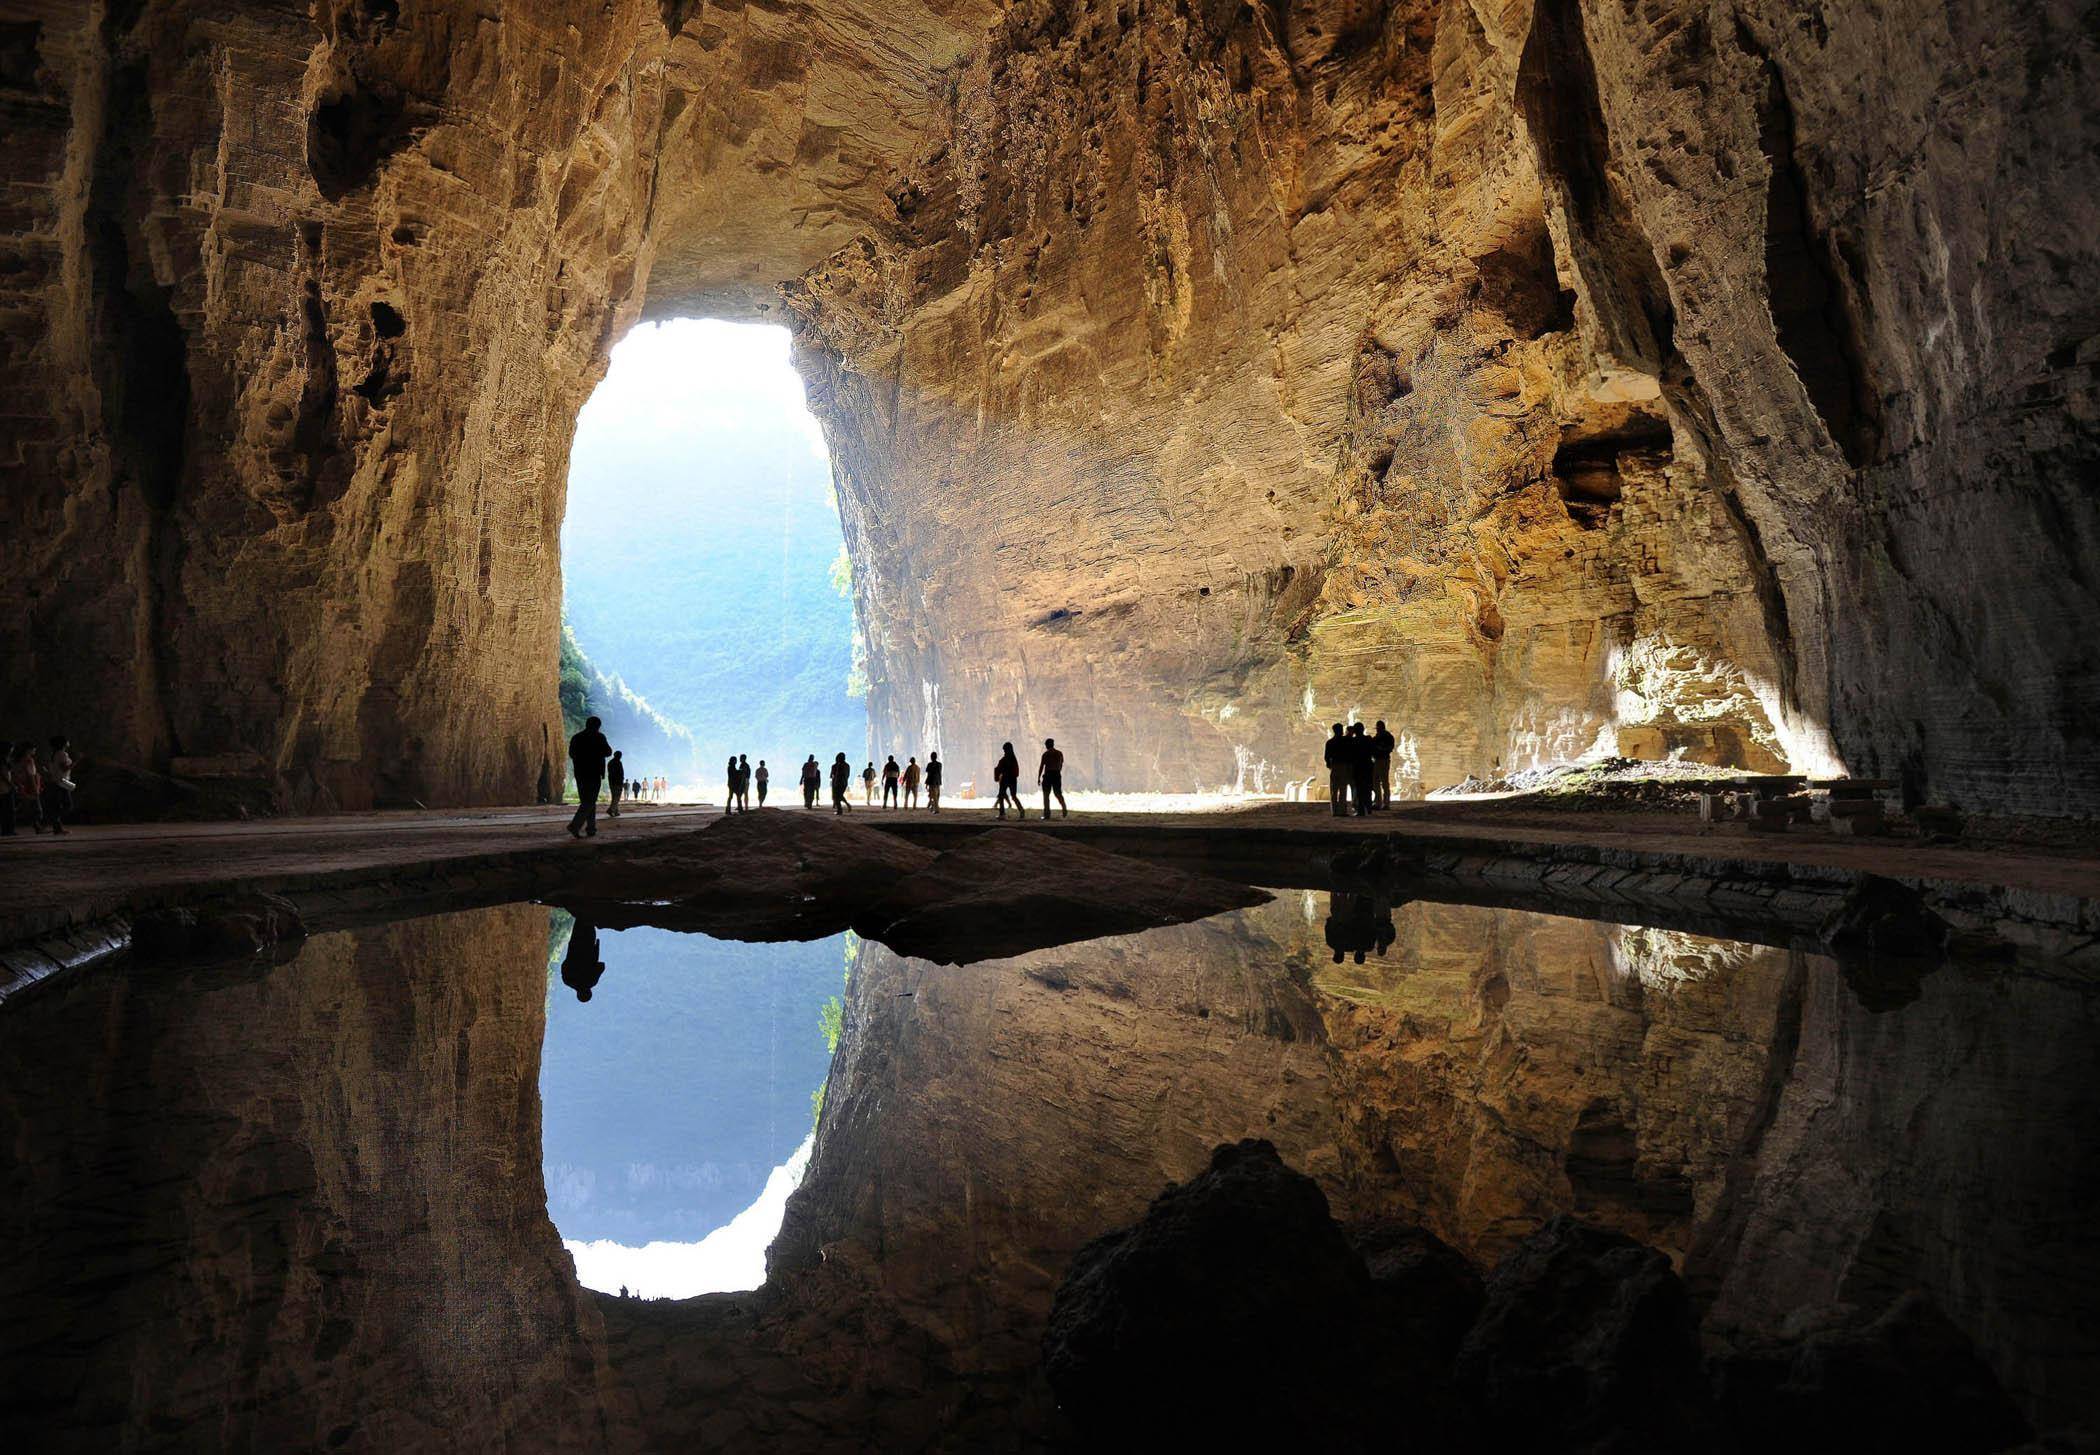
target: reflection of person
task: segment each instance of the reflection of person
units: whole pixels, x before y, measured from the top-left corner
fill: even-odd
[[[592,997],[593,990],[605,969],[600,954],[598,929],[591,921],[577,919],[574,924],[560,973],[563,983],[575,991],[579,1002],[588,1002]]]
[[[1354,963],[1363,964],[1368,951],[1382,957],[1397,937],[1389,901],[1382,894],[1335,891],[1330,894],[1329,915],[1325,928],[1326,943],[1333,952],[1333,963],[1341,964],[1346,955],[1353,955]]]

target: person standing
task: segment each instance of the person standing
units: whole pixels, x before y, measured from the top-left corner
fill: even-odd
[[[929,753],[929,759],[924,772],[928,808],[931,812],[938,813],[943,770],[937,751]]]
[[[882,771],[883,803],[886,808],[896,808],[897,803],[901,771],[894,758],[894,754],[886,755],[885,764]]]
[[[725,813],[735,811],[738,773],[736,754],[731,754],[728,760],[726,770],[726,790]]]
[[[68,739],[63,735],[54,735],[50,740],[51,754],[46,775],[45,792],[45,811],[55,833],[65,833],[64,822],[73,815],[75,784],[73,778],[74,760],[69,751]]]
[[[836,756],[830,771],[831,789],[835,815],[843,815],[851,809],[848,799],[851,776],[851,769],[844,753],[840,752]]]
[[[1348,737],[1348,760],[1354,815],[1360,817],[1369,816],[1373,781],[1373,752],[1371,740],[1367,735],[1363,723],[1351,724]]]
[[[1018,795],[1019,764],[1011,741],[1002,744],[1002,756],[994,770],[994,778],[998,793],[995,805],[999,816],[1003,821],[1007,804],[1010,800],[1020,820],[1025,821],[1025,809]]]
[[[915,756],[910,756],[903,771],[902,782],[904,793],[904,805],[907,809],[916,807],[917,803],[922,775],[922,771]]]
[[[767,795],[770,775],[765,760],[761,759],[755,771],[755,779],[759,807],[764,807]]]
[[[590,1002],[595,987],[606,969],[600,954],[599,933],[594,922],[578,918],[572,925],[570,939],[564,955],[560,976],[564,984],[574,991],[579,1002]]]
[[[802,768],[801,779],[805,810],[814,809],[822,781],[822,772],[813,753],[806,760]]]
[[[1397,739],[1388,729],[1384,720],[1378,720],[1371,741],[1373,760],[1374,794],[1374,807],[1383,810],[1390,808],[1390,774],[1392,757],[1397,745]]]
[[[736,789],[737,804],[740,812],[750,812],[750,790],[753,771],[747,755],[739,755]]]
[[[1330,804],[1334,816],[1345,816],[1347,811],[1347,796],[1350,780],[1348,762],[1349,749],[1343,724],[1337,722],[1332,725],[1332,732],[1324,747],[1324,759],[1329,775]]]
[[[620,804],[626,785],[625,773],[626,769],[620,749],[612,753],[610,761],[606,765],[608,800],[608,817],[615,818],[620,817]]]
[[[42,832],[42,778],[33,742],[24,741],[14,745],[9,765],[7,792],[14,807],[15,816],[28,822],[34,833]]]
[[[573,837],[596,836],[596,806],[606,771],[607,760],[613,752],[601,729],[601,719],[592,715],[581,730],[570,739],[568,750],[578,794],[579,805],[567,828]]]
[[[872,761],[869,761],[863,770],[862,777],[864,792],[864,805],[872,807],[874,800],[873,796],[876,771]]]
[[[1044,749],[1039,763],[1038,778],[1043,797],[1043,818],[1048,819],[1051,798],[1054,793],[1057,800],[1061,817],[1069,817],[1061,784],[1064,755],[1055,747],[1054,738],[1046,738]]]

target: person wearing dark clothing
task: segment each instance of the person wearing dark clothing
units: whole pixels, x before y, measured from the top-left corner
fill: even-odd
[[[600,719],[592,715],[583,728],[569,740],[568,751],[578,792],[579,806],[568,827],[573,837],[596,836],[596,806],[606,772],[607,760],[613,755],[609,743],[602,732]]]
[[[620,802],[627,788],[626,770],[621,751],[616,749],[606,767],[608,798],[608,816],[614,818],[620,817]]]
[[[737,756],[733,754],[728,759],[726,771],[726,784],[725,813],[735,811],[739,777]]]
[[[68,740],[62,735],[54,735],[50,740],[50,756],[45,765],[43,808],[54,835],[66,833],[65,820],[72,816],[74,784],[72,777],[74,761],[69,751]]]
[[[925,767],[924,776],[928,808],[936,814],[939,810],[939,804],[943,769],[937,752],[932,752]]]
[[[1057,800],[1061,816],[1069,816],[1061,784],[1064,755],[1055,746],[1054,739],[1046,738],[1044,750],[1039,761],[1038,780],[1043,796],[1043,817],[1047,819],[1053,794]]]
[[[1360,722],[1350,725],[1347,741],[1353,811],[1355,816],[1367,816],[1370,811],[1373,780],[1373,752],[1371,740]]]
[[[995,767],[993,776],[998,790],[996,806],[1000,818],[1005,819],[1005,806],[1010,800],[1020,819],[1025,821],[1025,809],[1018,795],[1019,763],[1011,742],[1003,744],[1002,756]]]
[[[852,771],[844,753],[840,752],[836,756],[830,771],[830,783],[835,815],[842,815],[850,811],[848,796]]]
[[[801,781],[805,810],[814,809],[822,784],[822,773],[814,755],[810,755],[801,769]]]
[[[763,808],[767,795],[770,775],[765,762],[762,758],[755,771],[755,781],[758,798],[758,805]]]
[[[574,991],[579,1002],[591,1001],[594,988],[606,968],[600,957],[599,933],[594,923],[580,919],[574,922],[560,973],[563,983]]]
[[[865,767],[861,776],[864,790],[864,804],[872,807],[874,800],[874,786],[877,775],[875,768],[871,760]]]
[[[883,803],[885,807],[894,808],[898,806],[898,799],[901,771],[892,754],[887,756],[882,772]]]
[[[1330,805],[1335,816],[1345,816],[1347,809],[1346,801],[1350,779],[1348,763],[1349,749],[1343,724],[1332,724],[1332,732],[1324,747],[1324,761],[1329,774]]]
[[[42,831],[42,779],[33,742],[23,741],[12,745],[7,754],[5,782],[0,782],[0,795],[5,797],[8,807],[6,833],[13,834],[18,820],[26,820],[34,833]]]
[[[753,772],[747,755],[739,755],[736,780],[736,798],[739,811],[750,812],[749,794]]]
[[[1374,788],[1373,807],[1381,810],[1390,808],[1390,774],[1392,757],[1398,742],[1383,720],[1378,720],[1371,741]]]

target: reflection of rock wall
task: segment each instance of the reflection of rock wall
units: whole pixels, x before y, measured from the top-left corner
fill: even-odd
[[[546,910],[519,906],[318,937],[284,967],[128,968],[85,976],[0,1017],[0,1138],[9,1147],[7,1255],[0,1256],[0,1356],[9,1368],[0,1440],[15,1449],[216,1448],[361,1450],[599,1448],[608,1444],[593,1314],[544,1211],[537,1080],[546,988]]]

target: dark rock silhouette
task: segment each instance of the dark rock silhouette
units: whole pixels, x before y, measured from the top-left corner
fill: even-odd
[[[132,953],[142,959],[206,958],[250,956],[297,948],[308,934],[298,910],[288,901],[266,893],[254,892],[208,900],[194,905],[167,907],[145,912],[135,919],[132,929]]]

